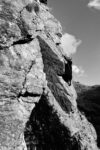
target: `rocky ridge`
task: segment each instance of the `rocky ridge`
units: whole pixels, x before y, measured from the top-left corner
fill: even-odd
[[[2,0],[0,2],[0,150],[68,150],[98,150],[96,142],[97,138],[95,130],[91,124],[87,120],[84,115],[81,114],[77,108],[76,100],[77,96],[72,84],[70,86],[65,72],[69,73],[66,69],[67,61],[63,56],[65,55],[63,50],[60,44],[60,40],[62,35],[62,28],[60,24],[49,11],[49,9],[46,5],[47,1],[43,0]],[[66,78],[62,77],[66,76]]]
[[[100,148],[100,86],[98,85],[90,86],[82,85],[81,83],[75,82],[74,81],[74,86],[76,90],[78,96],[77,97],[77,104],[80,111],[86,116],[89,121],[90,122],[92,123],[96,130],[97,136],[97,143]]]

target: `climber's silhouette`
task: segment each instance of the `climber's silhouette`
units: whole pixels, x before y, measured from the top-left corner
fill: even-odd
[[[63,76],[63,79],[67,82],[69,86],[71,85],[72,75],[72,62],[71,58],[70,58],[66,56],[64,56],[65,62],[65,72]]]

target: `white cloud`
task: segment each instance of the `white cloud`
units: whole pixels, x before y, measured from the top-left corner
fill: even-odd
[[[100,0],[90,0],[89,4],[88,2],[88,7],[93,8],[100,10]]]
[[[83,67],[79,67],[75,65],[73,65],[72,68],[73,73],[77,74],[79,76],[83,76],[85,72],[84,71],[82,68]]]
[[[81,44],[81,40],[78,40],[75,38],[76,37],[67,33],[66,33],[62,36],[61,41],[61,46],[63,49],[64,55],[70,56],[71,55],[77,52],[77,47]],[[79,67],[75,65],[72,65],[72,69],[73,73],[77,75],[78,77],[83,76],[85,72],[84,71],[82,68],[83,67]]]
[[[67,33],[66,33],[62,36],[61,41],[61,46],[63,49],[65,55],[70,56],[72,54],[76,53],[77,49],[77,48],[81,43],[81,41],[76,39],[74,36]]]

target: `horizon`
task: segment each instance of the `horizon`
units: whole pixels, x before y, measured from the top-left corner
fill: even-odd
[[[61,0],[56,1],[56,2],[52,0],[48,0],[48,5],[51,9],[52,7],[52,14],[56,17],[59,22],[60,20],[63,30],[63,34],[66,33],[70,34],[76,37],[76,39],[78,39],[82,41],[80,45],[77,49],[77,52],[72,56],[74,65],[78,66],[79,69],[83,70],[83,74],[79,75],[78,76],[77,72],[73,74],[75,80],[83,84],[88,85],[100,85],[100,77],[99,79],[100,74],[100,70],[99,66],[100,62],[100,49],[99,51],[100,45],[100,29],[99,31],[100,23],[100,12],[94,9],[87,7],[88,3],[87,1],[83,0],[67,0],[59,1]]]

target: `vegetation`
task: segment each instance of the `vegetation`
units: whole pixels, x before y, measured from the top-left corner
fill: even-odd
[[[78,109],[79,108],[81,112],[84,112],[88,120],[93,124],[95,128],[97,133],[97,138],[98,138],[97,140],[99,148],[100,146],[100,86],[96,85],[97,86],[86,86],[76,82],[74,82],[74,86],[77,92],[78,96],[77,101],[78,105]]]

